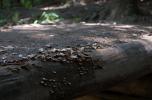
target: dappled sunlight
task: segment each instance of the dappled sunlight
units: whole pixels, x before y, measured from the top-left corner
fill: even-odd
[[[116,22],[112,22],[100,23],[93,23],[81,22],[82,25],[91,26],[105,26],[113,28],[117,28],[128,29],[136,28],[138,26],[134,25],[122,24],[117,24]],[[150,26],[149,28],[151,28]]]
[[[152,29],[152,26],[148,26],[144,28]]]
[[[117,28],[123,28],[128,29],[136,27],[133,25],[115,25],[112,27]]]
[[[103,44],[110,45],[112,45],[116,43],[120,43],[125,42],[126,39],[134,39],[139,38],[140,35],[145,34],[145,33],[147,30],[134,25],[125,25],[110,23],[88,23],[85,22],[81,23],[69,23],[71,24],[60,23],[49,25],[32,24],[28,25],[17,25],[13,27],[13,30],[19,34],[24,34],[24,36],[33,41],[38,40],[47,42],[50,41],[54,44],[55,43],[62,43],[62,45],[68,45],[78,43],[83,43],[91,41],[94,42],[99,42]],[[141,33],[141,30],[145,30],[143,31]],[[122,41],[119,41],[120,40]]]
[[[118,60],[122,59],[127,57],[127,55],[125,51],[125,49],[120,47],[121,48],[115,47],[110,47],[102,49],[98,49],[94,50],[97,52],[97,55],[101,55],[102,59],[103,59],[105,60],[110,59],[106,57],[110,57],[111,61]]]
[[[17,31],[19,34],[24,34],[27,35],[27,34],[40,34],[43,33],[43,34],[47,34],[43,32],[42,30],[17,30]],[[15,30],[16,31],[16,30]]]
[[[11,32],[13,30],[10,28],[0,28],[0,32]]]
[[[45,30],[49,30],[51,28],[50,25],[46,25],[34,24],[25,24],[23,25],[19,25],[13,26],[13,29],[16,30],[40,30],[38,31]]]
[[[91,26],[99,26],[111,28],[114,30],[119,31],[128,31],[128,29],[132,29],[136,27],[135,25],[128,25],[122,24],[118,24],[115,22],[111,22],[107,23],[109,22],[105,23],[92,23],[80,22],[84,25]]]
[[[143,34],[147,34],[152,30],[145,27],[147,26],[142,26],[138,25],[132,28],[129,29],[136,32],[139,32]]]
[[[95,43],[99,43],[102,47],[102,48],[106,48],[111,46],[116,43],[118,43],[118,40],[113,38],[109,38],[97,37],[81,37],[80,36],[81,40]]]
[[[121,83],[126,83],[128,86],[128,82],[139,78],[147,74],[151,73],[152,57],[152,26],[145,26],[152,24],[151,15],[152,17],[151,7],[147,9],[148,6],[152,6],[152,2],[148,4],[151,0],[75,0],[16,0],[16,2],[12,2],[12,0],[0,0],[0,68],[0,81],[1,85],[0,92],[0,100],[23,100],[27,99],[34,100],[115,100],[137,100],[139,99],[144,100],[151,99],[152,90],[151,83],[145,84],[146,88],[142,83],[141,85],[145,87],[145,91],[141,90],[143,88],[137,85],[138,90],[134,89],[135,84],[131,84],[131,88],[126,89],[122,90],[110,88],[116,85],[121,86]],[[145,3],[145,7],[140,5]],[[146,79],[151,79],[146,76]]]
[[[111,25],[113,26],[109,26],[111,27],[115,30],[122,31],[128,31],[126,30],[136,27],[133,25]]]
[[[41,7],[40,10],[54,10],[65,9],[69,7],[69,5],[66,5],[66,4],[62,6],[53,6]]]
[[[112,23],[87,23],[83,22],[82,24],[88,26],[93,26],[91,27],[97,26],[101,26],[101,28],[106,28],[108,31],[110,28],[113,38],[116,36],[120,38],[124,37],[136,37],[136,38],[143,35],[144,34],[151,34],[152,28],[151,26],[143,27],[139,26],[141,25],[136,25],[122,24],[118,24],[114,22]],[[116,32],[117,34],[117,35],[115,34]],[[126,35],[127,33],[127,36]]]
[[[121,28],[114,28],[115,30],[122,31],[127,31],[127,29]]]
[[[134,26],[136,25],[132,25],[120,24],[115,23],[117,22],[113,22],[99,23],[92,23],[80,22],[84,25],[91,26],[108,26],[114,28],[119,28],[128,29],[136,27]]]
[[[117,40],[115,39],[110,38],[98,37],[83,37],[83,36],[80,38],[86,41],[87,40],[88,41],[92,41],[96,42],[105,43],[107,44],[111,42],[112,41]]]
[[[34,39],[40,39],[47,40],[54,37],[56,35],[50,34],[46,34],[40,33],[42,34],[34,34],[27,36]]]
[[[36,24],[29,24],[19,25],[13,26],[13,30],[20,31],[20,30],[23,31],[23,30],[28,31],[45,31],[53,29],[60,29],[68,31],[72,31],[74,27],[75,28],[79,28],[79,25],[75,24],[68,24],[60,23],[62,24],[57,25],[59,24],[46,25]]]
[[[113,24],[107,23],[92,23],[80,22],[84,25],[91,26],[111,26]]]
[[[152,36],[147,34],[146,34],[142,36],[141,35],[141,39],[144,39],[152,42]]]

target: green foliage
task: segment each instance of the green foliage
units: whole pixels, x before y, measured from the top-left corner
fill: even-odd
[[[82,21],[81,20],[81,17],[75,17],[74,16],[73,21],[78,22]]]
[[[0,14],[0,26],[1,26],[7,23],[7,19],[3,16]]]
[[[43,12],[40,17],[36,20],[34,22],[35,24],[38,23],[44,24],[58,22],[61,18],[57,13],[53,12]]]
[[[3,8],[7,8],[7,9],[11,7],[11,0],[2,0]]]
[[[32,4],[33,5],[31,0],[21,0],[21,5],[26,8],[32,8]]]
[[[13,15],[11,20],[13,21],[11,22],[17,23],[19,20],[19,13],[17,12],[16,11]]]
[[[43,12],[40,16],[36,18],[36,16],[32,16],[34,17],[31,19],[28,18],[22,19],[21,20],[20,13],[15,11],[13,13],[9,13],[9,16],[5,15],[7,14],[2,15],[4,14],[0,14],[0,26],[10,23],[8,24],[23,24],[28,23],[43,24],[48,24],[57,22],[61,20],[62,19],[57,13],[53,12]]]
[[[19,7],[32,8],[33,6],[47,4],[45,3],[49,4],[47,3],[52,4],[59,4],[64,3],[68,0],[18,0],[20,1],[16,0],[0,0],[0,8],[9,9],[13,7]]]
[[[39,5],[45,1],[43,0],[33,0],[33,5]]]
[[[8,16],[5,12],[5,15],[3,11],[2,15],[0,12],[0,26],[2,26],[9,23],[10,24],[21,24],[19,23],[20,21],[20,13],[19,12],[15,12],[15,11],[11,13],[10,12]]]
[[[32,18],[28,19],[21,19],[20,13],[15,11],[16,7],[20,7],[29,8],[27,9],[34,7],[32,6],[42,5],[48,3],[46,4],[50,3],[51,4],[56,3],[54,4],[59,3],[60,3],[66,0],[0,0],[0,11],[1,9],[0,18],[0,26],[7,24],[20,24],[29,23],[33,23],[34,20],[34,23],[39,23],[43,24],[52,23],[59,21],[61,18],[57,13],[53,12],[43,12],[38,18],[37,15],[32,16]]]

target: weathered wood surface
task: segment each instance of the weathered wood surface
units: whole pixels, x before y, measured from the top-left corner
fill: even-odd
[[[138,79],[133,80],[126,82],[121,83],[116,85],[111,88],[109,88],[104,91],[88,94],[84,96],[79,97],[73,100],[106,100],[104,99],[109,100],[151,100],[152,98],[152,74],[149,74],[145,76]]]
[[[127,82],[119,84],[118,84],[115,86],[107,90],[113,93],[115,93],[119,95],[123,94],[124,95],[129,96],[133,96],[137,98],[139,98],[143,100],[143,98],[145,98],[144,100],[151,100],[152,98],[152,84],[151,86],[152,82],[152,74],[149,74],[136,80],[134,80]]]
[[[97,49],[87,53],[87,56],[81,56],[77,58],[71,56],[71,60],[66,58],[66,62],[62,61],[48,61],[43,56],[43,54],[39,54],[35,59],[31,59],[23,62],[23,64],[15,65],[16,64],[11,64],[3,66],[1,64],[0,71],[0,100],[59,100],[64,99],[66,100],[89,93],[99,90],[104,90],[118,83],[134,79],[143,76],[152,72],[152,43],[147,41],[142,40],[133,41],[128,43],[121,44],[114,47],[103,49]]]

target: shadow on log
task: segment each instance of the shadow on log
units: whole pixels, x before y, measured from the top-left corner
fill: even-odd
[[[141,40],[135,40],[137,41],[132,41],[128,43],[121,44],[114,47],[104,49],[100,49],[92,50],[91,52],[83,53],[77,50],[71,49],[72,53],[77,53],[74,55],[68,54],[63,49],[58,52],[58,50],[53,51],[44,53],[37,54],[36,56],[24,61],[24,63],[18,65],[16,64],[1,65],[0,70],[0,100],[62,100],[70,100],[73,98],[87,94],[92,92],[101,91],[106,89],[112,86],[122,82],[138,78],[152,72],[151,62],[152,54],[152,43],[147,41]],[[52,56],[55,52],[59,55]],[[65,55],[70,55],[70,59],[68,56]]]

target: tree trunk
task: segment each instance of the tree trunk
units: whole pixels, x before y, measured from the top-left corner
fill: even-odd
[[[125,18],[129,16],[138,15],[139,14],[139,10],[137,4],[137,0],[122,0],[124,1],[120,0],[111,0],[109,3],[109,4],[108,8],[109,6],[111,10],[112,8],[110,18],[113,19],[118,19]]]
[[[128,20],[134,21],[136,20],[136,16],[140,15],[140,11],[138,7],[138,3],[136,2],[139,0],[109,0],[107,4],[105,6],[105,10],[104,14],[101,14],[101,18],[104,19],[113,20],[117,20],[121,21]]]
[[[127,43],[122,44],[115,47],[104,49],[100,49],[94,50],[87,55],[86,59],[80,57],[77,59],[73,58],[73,61],[69,60],[65,62],[57,61],[46,61],[46,60],[43,54],[39,54],[35,59],[31,59],[19,65],[8,65],[2,66],[1,64],[0,71],[0,100],[70,100],[73,98],[89,93],[94,92],[98,90],[104,90],[118,83],[137,78],[152,72],[152,59],[151,61],[152,53],[152,43],[146,41],[138,40],[139,41],[134,41]]]

